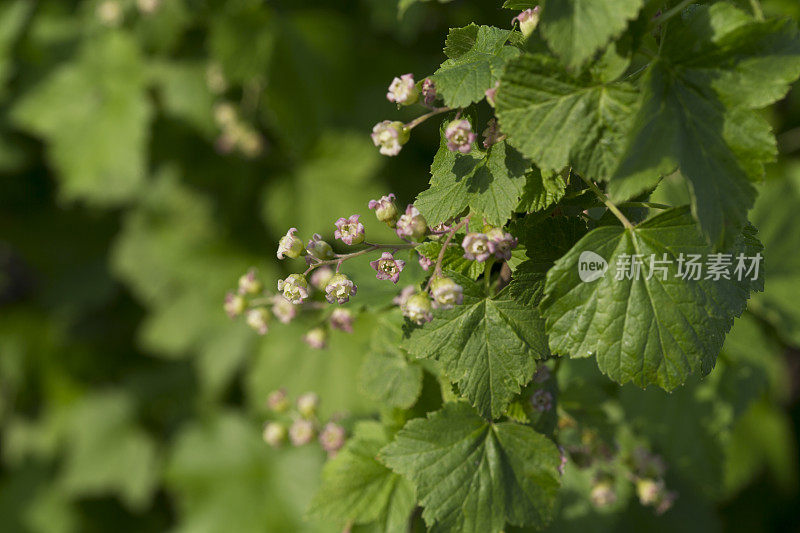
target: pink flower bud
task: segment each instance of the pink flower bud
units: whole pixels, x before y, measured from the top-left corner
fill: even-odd
[[[451,309],[456,305],[460,305],[463,300],[463,288],[450,278],[446,277],[437,277],[432,281],[430,289],[434,302],[434,307],[444,309]]]
[[[232,319],[237,317],[243,313],[246,307],[246,301],[241,295],[235,294],[232,292],[227,292],[223,308],[230,318]]]
[[[553,405],[553,398],[551,393],[543,389],[539,389],[533,394],[531,398],[531,403],[534,409],[540,412],[545,412],[551,410]]]
[[[370,200],[368,207],[374,210],[378,220],[385,223],[391,227],[395,227],[399,214],[399,212],[395,203],[395,194],[390,194],[382,197],[380,200]]]
[[[297,308],[282,295],[276,295],[272,297],[272,306],[271,310],[273,314],[281,323],[286,324],[290,323],[295,317],[297,313]]]
[[[387,95],[387,99],[391,102],[397,103],[399,105],[411,105],[417,102],[419,97],[419,92],[416,87],[416,83],[412,74],[406,74],[399,77],[395,77],[390,85]]]
[[[409,297],[402,308],[404,316],[416,324],[421,325],[432,320],[432,305],[428,296],[426,293],[418,293]]]
[[[304,276],[300,274],[291,274],[284,280],[278,280],[278,290],[282,292],[284,297],[293,304],[298,304],[303,302],[308,296],[308,285]]]
[[[489,149],[490,147],[498,142],[501,136],[501,133],[496,119],[494,117],[488,121],[487,126],[483,133],[484,138],[483,145],[485,149]]]
[[[494,108],[496,104],[496,94],[499,87],[500,82],[498,80],[493,87],[485,91],[485,97],[489,105]]]
[[[512,256],[512,250],[516,248],[518,244],[518,240],[509,233],[505,232],[500,228],[491,228],[485,233],[493,247],[493,253],[497,259],[508,261]]]
[[[641,504],[645,506],[655,505],[660,500],[665,488],[662,480],[644,479],[639,479],[636,484],[636,490],[638,498]]]
[[[292,425],[289,430],[289,436],[291,441],[294,446],[302,446],[311,442],[315,435],[315,431],[313,423],[310,420],[298,419]]]
[[[310,418],[314,417],[319,406],[319,396],[311,391],[303,394],[297,398],[297,408],[299,413],[305,418]]]
[[[337,424],[329,421],[325,426],[319,436],[319,441],[323,449],[331,454],[337,452],[344,444],[346,434],[344,428]]]
[[[359,222],[360,215],[352,215],[348,218],[339,218],[335,223],[336,229],[334,234],[335,238],[340,239],[348,245],[353,245],[362,243],[365,239],[365,230],[363,224]]]
[[[417,288],[413,285],[409,285],[404,287],[400,294],[395,297],[392,302],[396,305],[400,307],[404,307],[409,298],[417,292]]]
[[[255,268],[251,268],[248,272],[239,278],[238,289],[239,294],[246,295],[257,295],[263,289],[263,285],[257,277],[257,272]]]
[[[428,271],[433,264],[433,261],[425,256],[421,254],[420,253],[418,261],[420,266],[424,271]]]
[[[305,343],[314,349],[321,350],[327,348],[328,331],[321,327],[317,327],[310,330],[304,335],[303,339]]]
[[[426,78],[422,84],[422,96],[424,105],[429,106],[429,107],[433,105],[437,97],[437,93],[435,84],[431,78]]]
[[[401,260],[395,259],[392,253],[387,251],[388,252],[383,252],[381,258],[370,262],[370,266],[377,271],[376,278],[380,280],[390,280],[396,284],[405,265],[405,261]]]
[[[520,30],[524,36],[528,37],[531,35],[538,25],[540,17],[540,7],[536,5],[536,7],[522,11],[521,13],[512,19],[512,25],[519,22]]]
[[[611,481],[605,479],[594,483],[590,493],[590,499],[595,507],[599,507],[599,508],[611,506],[617,501],[617,496]]]
[[[419,242],[428,233],[427,222],[416,207],[412,204],[409,204],[404,214],[399,219],[396,226],[396,234],[400,237],[415,242]]]
[[[474,261],[483,262],[493,255],[494,251],[494,245],[485,233],[467,233],[462,243],[462,247],[464,250],[464,258]]]
[[[287,430],[283,424],[276,422],[269,422],[264,426],[263,433],[263,440],[271,446],[276,448],[281,446],[285,441],[287,434]]]
[[[267,400],[267,405],[270,410],[276,413],[283,413],[288,409],[289,405],[286,389],[282,388],[269,393]]]
[[[260,307],[247,311],[246,316],[246,321],[247,325],[257,332],[260,335],[265,335],[268,331],[268,323],[270,316],[266,308]]]
[[[357,286],[346,276],[342,274],[335,274],[330,280],[326,286],[326,298],[329,303],[334,303],[343,304],[349,301],[350,296],[357,294]]]
[[[445,138],[448,140],[447,147],[450,151],[466,154],[472,150],[472,146],[478,136],[473,132],[471,123],[465,119],[451,121],[445,131]]]
[[[333,276],[335,274],[333,269],[327,266],[323,266],[316,269],[312,272],[310,280],[313,287],[319,290],[324,290],[327,284]]]
[[[351,333],[353,332],[353,326],[354,318],[353,314],[350,310],[342,308],[336,308],[331,315],[329,319],[329,322],[332,328]]]
[[[280,239],[277,254],[278,259],[283,259],[284,257],[297,258],[302,254],[303,248],[303,242],[296,236],[297,228],[290,228],[285,236]]]
[[[386,120],[375,125],[372,132],[371,137],[375,146],[380,148],[380,153],[387,156],[397,156],[401,150],[403,145],[407,143],[410,137],[410,132],[402,122],[396,121],[394,122]]]
[[[306,250],[310,256],[323,261],[333,259],[335,255],[330,244],[323,240],[320,234],[316,233],[312,237],[312,239],[307,243]],[[310,264],[310,261],[306,262]]]

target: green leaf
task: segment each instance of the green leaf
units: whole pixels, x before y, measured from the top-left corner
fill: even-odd
[[[760,237],[764,243],[765,269],[765,280],[768,290],[763,293],[755,295],[751,304],[752,311],[775,326],[780,337],[795,345],[800,346],[800,258],[796,245],[800,240],[800,227],[797,223],[797,214],[800,210],[800,165],[795,164],[782,171],[783,175],[767,181],[760,190],[760,195],[751,214],[754,224],[758,224]]]
[[[533,212],[542,211],[561,200],[565,194],[566,190],[566,184],[564,178],[559,174],[548,172],[543,172],[535,168],[526,175],[526,181],[519,204],[516,210],[522,212]]]
[[[593,81],[585,74],[577,78],[566,71],[554,59],[543,56],[526,54],[510,63],[503,75],[496,103],[501,129],[509,135],[509,142],[543,169],[557,171],[570,165],[580,173],[596,179],[607,179],[616,167],[624,147],[625,138],[630,126],[630,117],[634,111],[637,95],[633,87],[627,83],[601,84]]]
[[[6,81],[14,71],[14,62],[11,52],[15,43],[23,29],[25,24],[29,17],[34,5],[26,0],[14,0],[16,1],[6,2],[0,9],[0,97],[4,97]]]
[[[800,42],[795,24],[787,20],[756,22],[728,4],[718,3],[711,6],[696,8],[686,22],[671,22],[661,54],[651,65],[642,81],[643,91],[641,107],[635,119],[631,137],[617,170],[611,180],[609,192],[614,200],[629,198],[653,186],[660,175],[670,174],[677,166],[689,182],[693,201],[693,211],[705,235],[714,244],[722,243],[726,237],[735,236],[744,223],[747,210],[754,204],[755,192],[749,180],[763,177],[763,165],[775,156],[774,140],[765,121],[749,110],[767,105],[784,95],[790,82],[800,73]]]
[[[667,211],[629,230],[618,226],[598,228],[584,237],[548,272],[545,293],[541,308],[546,319],[551,348],[554,353],[576,357],[595,356],[601,371],[620,384],[631,381],[643,387],[654,383],[670,391],[683,383],[691,372],[710,373],[735,316],[741,315],[751,290],[761,290],[760,281],[737,280],[733,274],[738,252],[749,258],[760,252],[760,244],[749,234],[740,237],[732,250],[731,280],[708,280],[705,267],[699,280],[678,277],[678,258],[680,254],[699,254],[701,263],[707,264],[711,249],[699,233],[687,207]],[[596,254],[588,259],[598,262],[607,261],[608,269],[600,279],[583,282],[578,273],[581,254]],[[639,279],[615,279],[626,255],[629,261],[634,254],[642,255]],[[657,260],[667,259],[666,272],[651,269],[650,256]]]
[[[427,418],[410,420],[397,435],[394,441],[382,450],[381,458],[392,469],[412,480],[417,490],[426,523],[437,531],[494,533],[502,531],[507,523],[541,527],[550,520],[560,482],[557,470],[560,458],[557,448],[552,442],[529,427],[512,423],[489,424],[464,403],[447,403],[442,410],[429,414]]]
[[[485,153],[474,146],[472,152],[465,154],[450,151],[446,146],[447,142],[442,130],[440,147],[435,157],[431,168],[432,176],[429,188],[418,195],[415,205],[430,224],[435,225],[453,218],[469,207],[483,214],[489,223],[501,226],[508,221],[519,202],[525,182],[525,173],[530,167],[529,163],[514,149],[503,142],[492,145]]]
[[[387,533],[402,533],[407,531],[410,514],[416,503],[413,487],[408,481],[392,471],[377,460],[379,452],[390,440],[385,428],[376,422],[362,422],[356,428],[354,435],[337,455],[325,465],[322,475],[322,483],[309,506],[308,515],[320,521],[335,521],[341,527],[350,524],[363,524],[377,522],[378,530]]]
[[[541,29],[543,36],[553,51],[571,68],[576,68],[612,39],[622,33],[627,26],[628,22],[636,17],[643,4],[643,0],[548,0],[542,14]]]
[[[66,200],[81,199],[99,205],[115,205],[131,200],[144,183],[146,172],[146,146],[151,107],[145,91],[146,75],[141,55],[136,42],[128,35],[120,32],[112,32],[91,41],[83,47],[74,61],[64,64],[19,100],[12,111],[12,120],[20,127],[44,138],[47,144],[47,154],[58,173],[61,197]]]
[[[495,27],[471,25],[465,27],[451,29],[446,40],[445,53],[449,59],[445,61],[432,77],[447,106],[455,108],[467,106],[484,98],[486,90],[493,87],[498,80],[506,63],[519,55],[519,49],[505,45],[515,32],[511,30],[503,30]]]
[[[444,255],[442,263],[443,269],[456,272],[476,280],[484,271],[485,265],[478,262],[469,260],[464,257],[463,249],[459,246],[455,246],[451,243]],[[435,262],[441,250],[442,244],[434,241],[428,241],[417,246],[415,250],[427,258]]]
[[[375,400],[388,405],[404,409],[410,408],[416,401],[422,389],[422,368],[416,362],[409,362],[405,351],[398,347],[402,338],[402,316],[398,312],[381,316],[372,336],[370,349],[362,365],[359,375],[359,382],[366,395]]]
[[[413,355],[438,360],[451,381],[458,383],[461,394],[469,399],[483,416],[499,417],[513,397],[532,377],[537,359],[543,359],[549,356],[543,321],[535,308],[526,307],[516,302],[504,291],[494,298],[487,297],[482,286],[463,276],[453,273],[451,277],[463,287],[464,303],[450,310],[436,311],[432,322],[412,331],[402,345]]]

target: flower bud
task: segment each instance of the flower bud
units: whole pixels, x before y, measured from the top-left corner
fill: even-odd
[[[333,259],[335,255],[330,244],[323,240],[320,234],[315,233],[307,245],[306,250],[308,254],[315,258],[323,261]]]
[[[433,261],[425,256],[421,254],[420,253],[418,261],[420,266],[424,271],[428,271],[433,264]]]
[[[419,242],[424,238],[428,231],[427,222],[416,207],[412,204],[409,204],[404,214],[399,218],[396,227],[396,234],[400,237],[415,242]]]
[[[289,405],[286,390],[282,388],[269,393],[267,400],[267,405],[270,410],[276,413],[283,413],[288,409]]]
[[[485,232],[493,248],[493,253],[497,259],[508,261],[512,256],[511,251],[516,248],[518,244],[518,240],[509,233],[505,232],[500,228],[494,227]]]
[[[466,235],[462,242],[462,247],[464,250],[464,258],[473,261],[483,262],[493,255],[494,251],[494,244],[491,242],[486,234],[473,232]]]
[[[278,290],[282,292],[284,297],[292,304],[298,304],[308,297],[308,285],[304,276],[300,274],[291,274],[284,280],[278,280]]]
[[[549,379],[551,375],[550,369],[545,365],[540,365],[537,369],[534,375],[533,380],[535,383],[539,384],[543,383]]]
[[[123,11],[121,3],[116,0],[106,0],[97,5],[96,14],[101,23],[107,26],[117,26],[122,21],[123,15]]]
[[[228,292],[225,297],[224,308],[225,311],[231,319],[235,318],[243,313],[246,307],[246,301],[241,295],[235,294],[232,292]]]
[[[335,223],[336,229],[334,234],[335,238],[340,239],[348,245],[354,245],[362,243],[365,239],[365,230],[363,224],[359,222],[360,215],[353,215],[348,218],[340,217]]]
[[[499,142],[501,135],[498,124],[497,120],[493,118],[488,121],[487,126],[483,133],[484,139],[483,144],[484,148],[488,150],[491,146]]]
[[[655,505],[660,500],[662,495],[664,492],[664,481],[645,478],[646,479],[639,479],[636,483],[636,492],[641,504],[645,506]]]
[[[380,280],[390,280],[396,284],[405,265],[405,261],[401,260],[395,259],[392,253],[387,251],[382,253],[382,256],[378,259],[370,262],[370,266],[377,271],[376,278]]]
[[[417,293],[416,295],[410,296],[402,307],[403,314],[413,322],[419,325],[421,325],[432,320],[432,305],[428,296],[426,293]]]
[[[290,228],[284,237],[280,238],[277,254],[278,259],[282,259],[286,256],[292,258],[297,258],[302,254],[303,248],[303,242],[296,236],[297,228]]]
[[[239,294],[244,295],[256,295],[262,291],[263,285],[257,277],[257,269],[251,268],[248,272],[239,278],[238,289]]]
[[[137,0],[137,7],[140,12],[145,15],[154,13],[160,6],[161,0]]]
[[[535,8],[529,9],[523,11],[512,20],[512,24],[519,22],[520,30],[525,37],[529,37],[531,35],[538,25],[540,17],[540,7],[536,6]]]
[[[429,107],[433,105],[437,97],[437,92],[435,84],[431,78],[427,78],[423,81],[421,91],[424,105],[429,106]]]
[[[546,412],[551,410],[553,406],[553,397],[551,393],[543,389],[539,389],[532,396],[530,401],[534,409],[540,412]]]
[[[282,424],[277,422],[270,422],[265,425],[263,431],[263,440],[271,446],[276,448],[282,445],[286,439],[287,433],[286,427]]]
[[[311,418],[315,416],[319,405],[319,399],[318,395],[312,392],[303,394],[297,398],[297,408],[299,413],[305,418]]]
[[[237,122],[237,112],[235,107],[230,102],[220,102],[214,106],[213,112],[215,121],[220,128],[229,128]]]
[[[493,87],[485,91],[485,97],[489,105],[494,108],[496,104],[496,94],[500,84],[498,80]]]
[[[401,150],[403,145],[407,143],[410,137],[410,132],[402,122],[396,121],[394,122],[387,120],[375,125],[372,132],[371,137],[375,146],[380,148],[380,154],[388,156],[397,156]]]
[[[448,277],[436,277],[431,283],[431,294],[434,300],[434,306],[443,309],[451,309],[456,305],[460,305],[463,300],[463,288]]]
[[[317,268],[312,272],[310,280],[313,287],[319,290],[324,290],[324,289],[330,280],[335,274],[333,269],[327,266],[322,266]]]
[[[268,322],[270,318],[267,308],[259,307],[247,311],[246,316],[246,321],[247,325],[257,332],[260,335],[265,335],[268,331]]]
[[[617,496],[611,481],[606,479],[595,482],[595,483],[590,492],[590,499],[595,507],[607,507],[614,504],[617,500]]]
[[[311,348],[321,350],[327,347],[328,332],[322,327],[318,327],[310,330],[304,335],[303,339]]]
[[[308,444],[314,439],[315,431],[313,423],[307,420],[301,419],[297,419],[292,425],[289,430],[289,436],[291,441],[294,446],[302,446]]]
[[[281,323],[286,324],[290,323],[295,317],[297,313],[297,308],[282,295],[276,295],[271,298],[272,306],[271,310],[273,314]]]
[[[396,305],[402,308],[404,307],[409,298],[418,292],[416,287],[412,285],[407,285],[409,286],[404,287],[400,294],[395,297],[392,302]]]
[[[385,223],[394,229],[399,215],[399,212],[395,203],[395,194],[389,194],[388,196],[384,196],[379,200],[371,200],[368,205],[369,209],[374,209],[378,220]]]
[[[228,89],[228,84],[221,66],[219,63],[213,62],[207,65],[205,74],[207,87],[213,94],[220,94],[224,92]]]
[[[465,119],[461,119],[450,122],[445,131],[445,138],[448,140],[447,147],[451,152],[459,152],[465,154],[469,153],[472,149],[472,145],[475,141],[477,137],[473,131],[470,121]]]
[[[343,308],[336,308],[330,316],[329,321],[332,328],[351,333],[353,332],[353,326],[354,318],[353,314],[350,310]]]
[[[344,444],[346,434],[344,428],[337,424],[329,421],[325,426],[319,436],[319,442],[324,450],[330,453],[334,453],[341,449]]]
[[[350,296],[357,294],[357,286],[346,276],[342,274],[335,274],[330,280],[326,286],[326,298],[329,303],[334,303],[343,304],[349,301]]]
[[[419,98],[419,92],[412,74],[407,74],[394,78],[389,87],[387,95],[387,99],[391,102],[406,106],[411,105],[417,102]]]

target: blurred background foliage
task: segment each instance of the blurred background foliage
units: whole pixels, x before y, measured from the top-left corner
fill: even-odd
[[[386,117],[412,117],[385,101],[386,87],[394,75],[431,73],[443,59],[441,51],[447,28],[475,22],[508,27],[513,13],[500,8],[501,1],[329,0],[6,0],[0,3],[0,527],[5,532],[181,531],[186,533],[328,531],[331,526],[302,520],[325,457],[317,447],[273,451],[260,440],[267,392],[284,385],[292,395],[314,390],[321,396],[323,413],[371,414],[378,409],[356,384],[375,319],[362,314],[352,336],[334,331],[329,351],[313,351],[299,340],[310,324],[292,324],[259,339],[241,323],[231,323],[220,308],[225,292],[248,267],[255,264],[267,281],[283,273],[274,256],[277,240],[292,225],[303,234],[332,229],[335,218],[364,211],[367,200],[392,190],[406,203],[427,185],[432,157],[438,145],[438,125],[425,124],[396,159],[381,158],[369,140],[370,126]],[[784,102],[767,112],[778,136],[782,157],[771,169],[752,217],[767,248],[767,288],[733,330],[713,375],[670,394],[614,387],[590,363],[567,365],[559,377],[564,404],[608,397],[610,386],[624,427],[644,437],[669,462],[669,483],[681,493],[675,508],[660,519],[628,497],[600,513],[587,500],[589,477],[568,467],[561,513],[552,530],[798,531],[797,461],[800,318],[800,91],[796,88]],[[764,0],[766,14],[800,17],[796,0]],[[387,288],[355,275],[362,285],[358,306],[380,302],[369,296]],[[682,193],[666,183],[658,193],[674,199]],[[370,222],[366,231],[386,231]]]

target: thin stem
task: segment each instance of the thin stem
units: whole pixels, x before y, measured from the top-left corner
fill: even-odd
[[[658,209],[665,210],[670,209],[673,207],[668,205],[664,204],[649,202],[625,202],[618,205],[621,207],[644,207],[654,209]]]
[[[468,215],[450,229],[446,238],[440,250],[434,269],[433,273],[426,284],[425,291],[429,289],[433,279],[442,275],[442,265],[445,253],[457,231],[469,222],[470,215]]]
[[[764,14],[761,6],[759,0],[750,0],[750,4],[756,20],[761,21],[765,20]]]
[[[582,176],[581,177],[587,184],[590,188],[613,214],[618,218],[627,229],[633,229],[634,225],[629,221],[616,205],[611,202],[608,198],[597,186],[594,182]]]
[[[683,0],[681,3],[669,10],[667,12],[656,18],[650,23],[651,27],[655,27],[661,25],[680,13],[687,6],[697,0]]]
[[[395,244],[369,244],[365,249],[347,254],[335,254],[334,259],[326,260],[318,260],[314,263],[310,265],[303,275],[305,276],[315,269],[321,266],[337,264],[337,272],[343,262],[350,259],[368,254],[378,250],[394,250],[414,248],[418,244],[414,243],[397,243]]]
[[[445,112],[451,111],[452,109],[448,107],[441,107],[433,110],[417,118],[405,125],[408,130],[410,130],[432,117]]]

